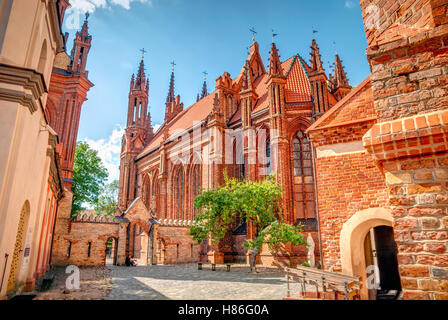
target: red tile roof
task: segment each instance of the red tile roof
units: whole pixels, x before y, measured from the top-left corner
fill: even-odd
[[[311,101],[311,88],[308,77],[306,73],[300,60],[299,56],[294,56],[290,67],[287,76],[287,81],[285,87],[285,99],[286,103],[303,103]]]
[[[145,147],[138,157],[139,158],[151,150],[155,148],[159,147],[160,143],[164,141],[163,133],[167,127],[169,136],[191,128],[195,122],[203,121],[212,111],[215,91],[184,110],[168,123],[163,124],[156,134],[152,141]],[[285,98],[287,103],[302,103],[311,101],[311,90],[307,75],[300,61],[297,56],[293,56],[282,63],[282,68],[284,73],[288,72],[285,88]],[[256,103],[252,112],[252,114],[268,107],[268,93],[266,81],[269,74],[266,73],[256,79],[254,83],[254,89],[259,98]],[[241,119],[241,113],[238,109],[235,114],[230,118],[229,123],[235,123]],[[240,73],[237,78],[232,81],[236,83],[243,73]]]
[[[178,134],[183,131],[190,129],[195,123],[203,120],[209,115],[212,110],[213,106],[213,102],[214,92],[213,92],[186,109],[181,112],[167,124],[166,123],[159,129],[154,137],[148,145],[144,149],[140,154],[138,158],[149,151],[157,147],[164,141],[163,133],[167,127],[168,129],[168,135]]]

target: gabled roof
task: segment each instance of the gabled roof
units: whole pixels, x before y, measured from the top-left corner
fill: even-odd
[[[289,68],[286,74],[287,76],[287,81],[285,87],[285,103],[304,103],[312,101],[311,96],[311,88],[310,83],[303,64],[302,64],[299,54],[287,60],[292,60]]]
[[[213,106],[213,99],[215,91],[214,92],[185,109],[169,122],[162,125],[159,129],[154,137],[148,145],[144,149],[137,158],[141,157],[142,155],[159,146],[164,140],[164,132],[166,128],[168,131],[169,135],[181,132],[188,129],[192,127],[196,121],[198,122],[202,121],[211,113]]]
[[[371,80],[370,75],[355,88],[307,129],[308,132],[336,126],[345,125],[352,123],[372,120],[376,119],[376,115],[374,107],[372,90],[371,85]]]
[[[262,68],[263,72],[266,73],[262,59],[259,53],[258,47],[258,43],[254,42],[250,47],[249,55],[248,56],[246,60],[247,61],[249,61],[249,64],[255,63],[259,64]],[[238,75],[233,81],[234,84],[239,83],[242,79],[243,75],[245,71],[245,65],[244,63]]]
[[[205,120],[212,111],[214,97],[216,90],[207,96],[185,109],[169,122],[163,124],[156,133],[154,137],[151,141],[137,157],[140,158],[152,150],[158,148],[164,140],[164,133],[166,129],[169,136],[192,128],[195,122],[199,122]],[[281,65],[283,70],[286,74],[285,97],[286,102],[299,104],[311,102],[311,89],[305,68],[298,55],[296,55],[284,61]],[[253,88],[258,97],[257,101],[252,112],[252,114],[260,111],[268,107],[268,96],[267,83],[268,73],[265,73],[256,78],[253,84]],[[241,113],[239,108],[230,119],[229,124],[237,122],[241,119]],[[262,60],[259,56],[258,50],[251,50],[248,59]],[[232,81],[234,84],[240,81],[244,71],[244,66],[239,75]]]
[[[285,102],[299,104],[310,102],[312,101],[311,96],[311,89],[307,74],[305,69],[299,58],[299,55],[295,55],[282,63],[281,66],[286,75],[285,94]],[[252,112],[255,113],[268,107],[268,95],[267,84],[268,74],[266,73],[255,81],[255,91],[259,97]]]

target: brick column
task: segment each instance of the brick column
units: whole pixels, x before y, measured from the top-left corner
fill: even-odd
[[[172,219],[172,218],[171,214],[169,217],[167,202],[168,201],[167,196],[167,183],[168,177],[167,179],[167,174],[160,174],[159,177],[159,195],[158,202],[159,200],[158,206],[159,214],[158,212],[159,217],[163,217],[166,219]]]
[[[393,211],[395,240],[398,246],[398,260],[404,299],[448,299],[448,222],[447,218],[448,200],[447,186],[448,176],[448,85],[448,34],[447,1],[398,1],[361,0],[361,4],[368,43],[367,54],[372,71],[372,84],[374,100],[378,121],[366,134],[363,139],[364,145],[384,171],[389,193],[389,204]]]
[[[117,264],[123,266],[121,265],[125,265],[126,253],[126,249],[127,229],[129,223],[120,223],[119,228],[118,246],[117,251]]]

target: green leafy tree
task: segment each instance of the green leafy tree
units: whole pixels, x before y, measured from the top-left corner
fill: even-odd
[[[96,214],[104,214],[105,216],[109,216],[115,212],[117,207],[116,201],[118,197],[118,190],[119,184],[118,180],[115,180],[109,183],[108,183],[101,188],[101,193],[95,206],[95,210]]]
[[[252,251],[251,262],[251,270],[255,265],[255,257],[263,244],[267,243],[271,251],[275,253],[280,247],[282,243],[290,243],[294,245],[307,244],[303,237],[301,227],[288,224],[282,221],[278,204],[282,193],[281,187],[275,181],[275,177],[271,176],[260,182],[232,179],[225,176],[225,184],[220,188],[202,191],[195,199],[194,204],[196,209],[200,210],[190,230],[192,236],[199,243],[210,237],[215,244],[219,243],[231,229],[237,219],[241,224],[245,221],[251,221],[257,231],[255,239],[247,239],[244,244],[246,248]]]
[[[71,213],[72,217],[77,215],[80,211],[85,209],[85,205],[95,206],[98,202],[102,187],[107,179],[108,175],[107,169],[102,164],[96,150],[91,149],[86,142],[78,142],[76,147],[74,160],[73,173],[73,183],[72,187],[73,197],[72,211]]]

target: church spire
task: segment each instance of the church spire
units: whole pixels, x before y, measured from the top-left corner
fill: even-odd
[[[145,85],[146,79],[144,64],[144,61],[142,56],[142,59],[140,63],[139,68],[135,82],[135,87],[137,88],[143,85]]]
[[[139,67],[136,78],[134,74],[132,74],[130,84],[129,99],[127,127],[131,127],[135,126],[146,127],[151,128],[148,103],[149,81],[146,76],[144,69],[144,65],[143,56],[140,62]]]
[[[335,58],[334,77],[335,85],[337,88],[342,87],[350,87],[342,62],[338,54],[336,54]]]
[[[85,37],[89,36],[88,35],[88,19],[90,15],[88,12],[85,15],[85,20],[83,26],[81,30],[81,35],[83,35]]]
[[[247,90],[252,90],[252,79],[250,69],[249,62],[250,61],[246,60],[244,68],[243,78],[242,85],[242,89],[246,91]]]
[[[174,87],[174,73],[175,61],[171,62],[172,67],[168,95],[166,101],[165,122],[168,122],[172,120],[177,114],[183,110],[183,103],[180,102],[180,97],[178,94],[175,98]]]
[[[166,103],[170,103],[174,101],[175,100],[174,89],[174,66],[176,65],[173,60],[173,62],[171,62],[172,68],[172,70],[170,80],[169,89],[166,101]]]
[[[202,99],[208,95],[207,85],[206,81],[206,77],[208,73],[205,71],[203,72],[204,76],[204,80],[201,94],[200,99]]]
[[[330,82],[330,89],[337,101],[341,100],[345,96],[351,91],[351,87],[349,83],[341,60],[338,54],[336,52],[335,58],[333,74],[334,75],[330,74],[329,78]]]
[[[81,72],[87,76],[88,72],[85,70],[86,66],[87,58],[91,45],[92,36],[88,33],[88,18],[90,14],[86,13],[86,17],[82,29],[76,33],[73,46],[71,53],[72,60],[71,67],[74,72]]]
[[[283,76],[283,72],[280,61],[280,58],[278,54],[278,50],[274,42],[272,42],[272,43],[269,60],[269,70],[268,72],[270,76]]]
[[[310,62],[310,68],[312,73],[316,72],[322,72],[324,71],[321,58],[321,55],[319,51],[319,48],[315,39],[312,40],[311,50],[310,57],[311,55]]]

